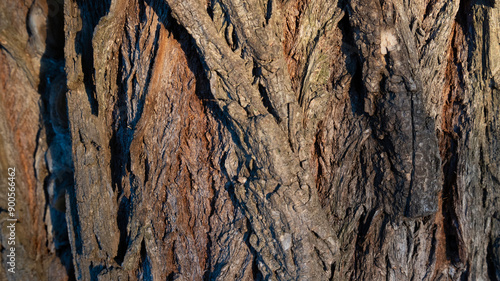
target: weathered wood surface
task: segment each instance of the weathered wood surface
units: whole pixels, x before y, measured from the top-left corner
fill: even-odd
[[[0,185],[5,191],[7,167],[17,167],[18,238],[18,273],[10,276],[5,270],[7,228],[2,226],[0,240],[2,247],[2,280],[247,280],[500,280],[500,6],[493,1],[311,0],[266,1],[258,0],[110,0],[102,1],[60,0],[11,1],[0,2]],[[0,220],[7,219],[6,192],[0,191]]]

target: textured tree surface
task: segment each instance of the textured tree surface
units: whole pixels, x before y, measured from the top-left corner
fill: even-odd
[[[500,280],[500,4],[494,0],[339,0],[9,0],[0,2],[0,236],[1,280],[458,280]],[[16,274],[7,273],[7,168],[17,168]]]

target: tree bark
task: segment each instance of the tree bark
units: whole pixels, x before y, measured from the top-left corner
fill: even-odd
[[[311,0],[266,1],[258,0],[91,0],[34,0],[0,3],[0,126],[1,218],[2,280],[121,280],[500,280],[500,7],[495,1]],[[7,168],[17,168],[16,275],[7,272]]]

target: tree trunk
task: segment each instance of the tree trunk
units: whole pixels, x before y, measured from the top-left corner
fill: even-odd
[[[258,0],[63,0],[1,1],[0,6],[0,139],[2,280],[197,280],[500,280],[500,6],[493,1],[311,0],[266,1]],[[16,168],[16,274],[8,270],[8,168]]]

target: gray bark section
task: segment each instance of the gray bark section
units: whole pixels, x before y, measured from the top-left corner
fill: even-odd
[[[16,3],[13,14],[0,13],[1,106],[0,117],[0,172],[13,163],[21,169],[19,205],[26,220],[19,221],[19,259],[24,261],[16,278],[103,280],[500,280],[499,152],[500,64],[500,8],[494,2],[425,1],[270,1],[124,0],[92,1],[66,0],[64,4],[64,60],[57,45],[63,36],[50,31],[56,24],[53,1],[38,0],[31,3]],[[8,233],[1,229],[3,265]],[[25,96],[28,103],[22,104],[13,97]],[[7,200],[0,194],[3,210]],[[12,278],[4,270],[1,277]]]

